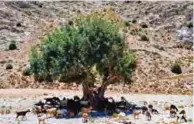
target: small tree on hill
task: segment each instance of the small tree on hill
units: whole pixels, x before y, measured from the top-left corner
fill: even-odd
[[[95,12],[92,14],[86,16],[82,16],[72,21],[72,23],[60,29],[56,29],[53,33],[49,34],[47,39],[43,40],[40,47],[33,47],[32,50],[30,59],[31,69],[34,74],[35,78],[40,81],[49,81],[58,80],[62,82],[68,83],[75,82],[82,84],[83,88],[83,99],[90,99],[91,97],[90,87],[94,86],[96,82],[96,73],[100,74],[101,80],[101,86],[98,95],[100,98],[104,97],[105,90],[108,85],[116,82],[127,81],[129,80],[134,70],[135,66],[135,55],[128,51],[124,41],[124,37],[119,33],[120,29],[124,23],[120,20],[119,20],[118,16],[114,16],[112,12],[104,10],[103,12]]]

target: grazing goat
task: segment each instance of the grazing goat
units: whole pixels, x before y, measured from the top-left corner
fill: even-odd
[[[182,112],[181,110],[179,114],[185,115],[186,114],[185,110],[182,110]]]
[[[159,114],[158,110],[154,109],[152,109],[151,112],[153,114]]]
[[[80,101],[81,112],[82,114],[83,122],[88,122],[90,112],[91,112],[93,108],[92,107],[89,101],[86,102],[85,100],[83,104],[82,102],[84,101]]]
[[[116,107],[121,110],[126,110],[130,109],[131,105],[122,95],[121,100],[122,101],[116,102]]]
[[[50,115],[51,116],[56,117],[57,113],[57,108],[48,108],[50,109],[46,109],[46,116]]]
[[[22,116],[24,120],[24,116],[27,120],[26,114],[31,111],[29,110],[25,110],[27,111],[22,111],[16,112],[16,118],[17,120],[19,116]]]
[[[41,101],[37,102],[39,103],[33,104],[36,106],[40,106],[41,108],[42,109],[43,109],[45,104]]]
[[[114,100],[111,96],[108,100],[108,102],[106,104],[106,108],[109,115],[112,115],[113,113],[117,113],[116,109],[116,105]],[[109,101],[110,100],[112,101]]]
[[[174,109],[174,111],[175,109],[177,113],[178,112],[178,108],[174,105],[173,104],[170,106],[170,110]]]
[[[130,121],[124,121],[123,124],[132,124],[132,122]]]
[[[150,121],[152,117],[150,112],[148,111],[146,111],[145,114],[147,118],[148,121]]]
[[[61,102],[59,98],[57,97],[54,97],[50,98],[45,98],[45,104],[49,105],[53,107],[57,107],[55,106],[60,105],[60,101]]]
[[[146,111],[148,111],[148,108],[145,106],[144,106],[140,109],[142,109],[142,114],[145,114]]]
[[[45,120],[46,118],[39,116],[38,117],[38,124],[45,124]]]
[[[34,109],[34,113],[36,113],[38,115],[44,113],[46,114],[46,110],[47,109],[43,108],[44,109],[36,107]]]
[[[134,119],[138,119],[140,114],[141,114],[141,112],[136,110],[133,112]]]
[[[187,122],[186,115],[186,114],[185,110],[182,110],[177,117],[177,122],[178,122],[180,118],[181,122],[183,120],[185,122]]]
[[[88,113],[84,113],[82,114],[83,122],[83,123],[87,123],[89,119],[89,114]]]
[[[149,104],[151,105],[148,105],[148,107],[151,111],[153,109],[153,105]]]
[[[175,109],[171,109],[170,112],[170,117],[173,118],[175,117],[177,113]]]

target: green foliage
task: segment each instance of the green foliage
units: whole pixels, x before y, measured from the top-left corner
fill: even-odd
[[[176,61],[176,63],[175,61],[171,68],[171,71],[176,74],[181,74],[182,72],[182,70],[179,62]]]
[[[17,41],[11,41],[11,43],[9,45],[9,50],[13,50],[17,49],[16,42]]]
[[[110,16],[100,16],[101,12],[99,15],[94,14],[82,17],[76,19],[70,24],[62,28],[57,29],[53,32],[49,34],[47,39],[43,40],[39,48],[35,46],[31,49],[30,62],[31,70],[37,79],[45,80],[50,81],[57,79],[64,82],[82,82],[83,80],[88,83],[93,84],[95,80],[95,76],[92,72],[92,68],[96,65],[96,70],[102,77],[105,70],[108,68],[112,67],[111,73],[119,74],[125,77],[130,77],[132,73],[135,66],[135,56],[132,54],[125,51],[126,47],[125,46],[124,37],[119,34],[119,30],[122,24],[115,16],[110,20],[106,18]]]
[[[136,67],[136,58],[134,54],[129,52],[124,52],[123,57],[119,59],[121,60],[118,61],[118,64],[114,67],[116,67],[116,72],[120,75],[122,75],[125,79],[129,80],[131,77],[135,67]]]
[[[6,65],[6,70],[8,70],[13,69],[13,65],[9,63]]]

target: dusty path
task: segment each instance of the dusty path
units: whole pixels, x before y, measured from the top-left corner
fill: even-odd
[[[157,122],[161,122],[158,124],[165,124],[162,122],[164,122],[168,123],[173,121],[176,119],[170,118],[169,117],[169,113],[164,108],[166,104],[174,104],[178,106],[179,110],[184,109],[185,109],[187,114],[187,117],[190,121],[193,117],[193,101],[192,96],[186,95],[167,95],[157,94],[159,95],[151,94],[133,94],[129,93],[125,94],[113,92],[108,92],[107,91],[106,96],[111,96],[115,99],[119,101],[121,96],[123,96],[129,101],[135,103],[140,106],[146,101],[147,102],[153,104],[156,109],[160,112],[160,115],[153,115],[153,120],[150,122],[146,121],[146,119],[144,115],[140,115],[140,119],[135,120],[131,115],[126,116],[126,119],[132,120],[133,124],[156,124]],[[0,92],[0,107],[5,106],[5,108],[10,106],[12,107],[11,114],[4,115],[0,115],[0,124],[16,124],[19,122],[15,121],[15,111],[24,110],[29,109],[27,108],[32,108],[34,103],[40,100],[43,100],[43,98],[53,96],[57,96],[61,98],[65,96],[66,97],[74,97],[72,96],[77,95],[82,96],[82,91],[58,90],[36,89],[1,89]],[[47,124],[82,124],[81,119],[82,118],[72,119],[57,119],[51,118],[46,121]],[[102,117],[104,118],[95,118],[92,123],[95,123],[106,124],[110,122],[113,124],[119,124],[119,120],[115,118],[110,117],[108,118]],[[37,118],[35,114],[30,113],[26,116],[29,118],[25,121],[21,121],[21,124],[37,124]],[[186,124],[192,124],[192,122],[190,122]]]

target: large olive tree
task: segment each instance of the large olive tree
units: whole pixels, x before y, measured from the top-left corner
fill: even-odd
[[[54,80],[58,80],[65,83],[69,83],[76,82],[82,84],[83,88],[83,97],[88,100],[91,94],[89,88],[93,86],[96,82],[96,72],[101,78],[101,87],[97,97],[103,97],[105,92],[106,87],[110,84],[117,82],[123,82],[129,80],[135,67],[135,57],[133,53],[129,52],[127,47],[123,36],[120,32],[120,29],[123,28],[123,22],[119,18],[108,11],[103,11],[101,12],[95,12],[89,15],[79,17],[74,20],[69,22],[66,26],[56,30],[48,35],[48,38],[42,41],[38,47],[33,46],[31,53],[30,61],[31,69],[34,74],[35,79],[39,81],[46,81],[51,82]]]

